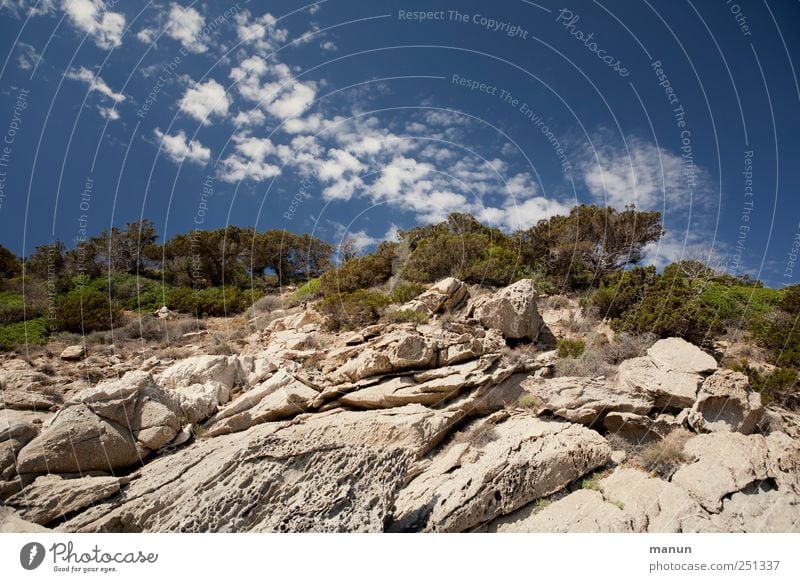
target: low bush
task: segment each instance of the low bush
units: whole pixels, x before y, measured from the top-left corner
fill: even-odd
[[[293,293],[292,298],[295,302],[299,302],[316,299],[320,296],[321,278],[314,278],[309,280],[302,285]]]
[[[427,286],[419,283],[411,282],[405,282],[397,285],[392,291],[390,295],[392,302],[403,304],[415,298],[427,290]]]
[[[31,345],[42,345],[47,342],[48,334],[46,319],[42,317],[24,321],[0,325],[0,350],[9,351],[22,346]]]
[[[760,393],[763,404],[775,403],[785,408],[796,410],[800,409],[800,371],[788,368],[776,368],[767,374],[763,374],[746,362],[742,362],[732,366],[733,369],[747,375],[754,390]]]
[[[93,331],[100,331],[109,330],[116,325],[121,325],[122,311],[116,302],[110,301],[107,295],[95,289],[88,287],[80,290],[74,290],[58,298],[55,307],[55,321],[57,329],[77,333],[89,333]]]
[[[198,317],[206,316],[219,317],[240,313],[244,311],[250,303],[251,295],[234,287],[216,287],[201,289],[193,289],[185,287],[178,287],[168,290],[167,295],[167,307],[175,311],[192,314]]]
[[[357,329],[377,322],[383,314],[384,308],[391,303],[391,299],[383,293],[361,289],[356,291],[328,297],[320,302],[318,306],[319,311],[328,316],[329,327],[333,332],[342,329]]]
[[[681,464],[686,463],[689,459],[683,451],[683,447],[691,435],[686,429],[678,428],[671,432],[662,440],[657,441],[645,447],[638,453],[636,460],[644,469],[655,474],[667,481]]]
[[[586,348],[586,344],[584,340],[578,339],[563,338],[557,342],[556,348],[558,352],[559,357],[564,358],[577,358],[583,354]]]

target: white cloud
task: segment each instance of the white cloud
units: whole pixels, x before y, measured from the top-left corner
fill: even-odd
[[[135,37],[140,41],[146,44],[152,44],[155,40],[159,32],[154,28],[150,27],[146,27],[138,32]]]
[[[222,161],[218,174],[219,179],[226,182],[233,183],[244,180],[261,181],[277,176],[280,172],[280,166],[270,161],[270,157],[277,160],[286,160],[291,154],[291,149],[284,145],[275,146],[268,138],[259,138],[244,134],[233,136],[234,152]]]
[[[351,154],[345,151],[337,149],[332,149],[328,151],[329,158],[319,165],[317,172],[320,179],[326,181],[335,181],[339,180],[346,174],[351,174],[363,172],[367,167]]]
[[[88,91],[93,92],[95,91],[118,103],[123,101],[127,98],[121,93],[114,92],[104,80],[88,69],[83,66],[78,69],[72,69],[66,73],[66,78],[73,80],[77,80],[86,83],[89,87]]]
[[[252,46],[262,54],[266,54],[273,51],[288,40],[288,30],[276,27],[276,18],[268,13],[254,18],[249,10],[243,10],[235,16],[236,29],[238,38],[242,43]]]
[[[3,0],[0,4],[0,9],[9,11],[17,18],[21,18],[32,17],[50,13],[55,9],[55,0]]]
[[[103,117],[113,121],[119,120],[120,116],[119,112],[113,107],[107,107],[99,106],[98,110]]]
[[[97,46],[103,49],[111,49],[120,46],[126,20],[123,14],[107,10],[105,3],[101,0],[63,0],[62,6],[73,26],[93,37]]]
[[[315,100],[316,91],[313,85],[309,83],[295,83],[280,97],[267,105],[267,110],[280,119],[284,119],[293,118],[298,116]]]
[[[170,7],[167,23],[165,31],[168,36],[179,41],[184,48],[193,53],[202,53],[206,52],[208,48],[202,37],[202,32],[205,22],[204,18],[198,11],[191,7],[183,7],[174,3]]]
[[[334,42],[330,40],[326,40],[321,43],[320,47],[323,51],[330,52],[336,51],[338,47],[337,46]]]
[[[202,84],[196,84],[186,91],[179,105],[179,109],[207,126],[210,122],[210,117],[214,115],[224,116],[227,114],[230,103],[229,97],[226,95],[225,88],[215,80],[211,79]]]
[[[156,137],[162,141],[162,148],[174,162],[179,163],[186,161],[204,165],[210,160],[211,153],[209,148],[204,146],[195,140],[187,141],[187,137],[182,130],[174,135],[168,135],[157,128],[154,131]]]
[[[687,164],[687,160],[680,155],[659,148],[654,144],[638,138],[626,138],[627,149],[608,144],[602,136],[597,136],[595,147],[599,164],[587,149],[586,160],[580,167],[583,179],[593,196],[607,205],[620,209],[633,203],[639,209],[661,209],[663,205],[674,211],[688,210],[691,204],[707,203],[710,191],[707,171],[699,166]],[[695,183],[691,184],[686,172],[694,172],[693,178]]]
[[[238,126],[245,126],[260,125],[264,123],[266,118],[264,113],[260,110],[254,107],[253,109],[240,111],[233,117],[232,122]]]
[[[32,45],[19,41],[16,46],[17,50],[17,62],[19,67],[23,70],[31,70],[37,65],[41,58],[41,54],[38,53]]]

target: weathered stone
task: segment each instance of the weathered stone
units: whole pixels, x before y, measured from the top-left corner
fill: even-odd
[[[601,494],[596,491],[580,489],[553,503],[539,510],[536,506],[530,506],[496,521],[489,530],[504,533],[623,533],[633,531],[630,517],[621,509],[613,504],[606,502]]]
[[[230,390],[236,382],[246,379],[246,375],[237,356],[201,355],[180,360],[167,368],[158,377],[159,381],[164,387],[171,388],[201,384],[212,381],[221,383]]]
[[[679,426],[675,417],[667,414],[660,414],[654,419],[647,416],[624,412],[611,412],[606,415],[603,425],[610,434],[617,435],[633,443],[642,444],[665,438],[670,432]]]
[[[88,477],[67,479],[56,475],[38,476],[35,481],[22,492],[6,500],[7,505],[15,507],[23,519],[43,525],[57,519],[66,517],[72,513],[86,508],[119,492],[122,480],[116,477]]]
[[[468,314],[486,327],[500,331],[504,337],[514,339],[536,339],[543,325],[543,321],[537,309],[537,294],[534,281],[530,279],[523,279],[490,295],[482,295],[471,300],[468,306]]]
[[[51,531],[49,529],[22,519],[11,509],[0,505],[0,533],[46,533]]]
[[[542,421],[526,414],[517,414],[503,420],[490,417],[479,426],[479,433],[470,440],[451,444],[432,458],[429,466],[402,490],[396,500],[395,520],[390,529],[398,531],[464,532],[502,515],[507,514],[538,498],[554,493],[582,475],[606,463],[612,450],[601,436],[593,431],[574,424]]]
[[[750,389],[749,379],[744,374],[728,370],[722,370],[706,379],[688,416],[688,422],[697,432],[735,431],[744,434],[752,433],[764,415],[764,408],[759,394]]]
[[[458,307],[468,295],[468,286],[463,282],[457,279],[450,277],[437,282],[428,289],[413,300],[401,306],[401,309],[422,312],[431,314],[452,311]]]
[[[77,361],[81,360],[86,356],[86,352],[85,345],[81,344],[66,347],[61,353],[60,356],[61,359],[67,361]]]
[[[47,428],[20,451],[17,461],[18,473],[67,473],[114,469],[142,462],[149,453],[173,440],[180,429],[178,405],[168,393],[156,385],[151,375],[143,372],[133,372],[118,380],[107,382],[82,392],[64,406]]]
[[[711,356],[696,346],[680,338],[666,338],[658,341],[648,349],[647,355],[660,369],[678,371],[693,374],[705,374],[715,372],[718,367],[716,360]]]
[[[602,380],[578,377],[558,377],[550,379],[532,378],[523,383],[523,388],[540,402],[538,409],[540,413],[547,411],[568,420],[589,426],[602,424],[603,419],[609,412],[629,412],[637,414],[647,414],[653,406],[653,399],[645,394],[622,390]]]
[[[654,400],[654,405],[659,408],[686,408],[692,406],[703,378],[698,374],[684,371],[661,368],[654,363],[650,357],[646,356],[627,360],[621,363],[615,376],[614,383],[619,389],[637,393],[644,393],[650,395]]]
[[[95,505],[58,527],[60,531],[81,532],[124,531],[195,532],[291,532],[382,531],[398,489],[404,483],[409,463],[438,444],[458,417],[453,414],[413,405],[404,408],[367,412],[335,411],[310,415],[290,421],[261,424],[246,432],[201,440],[166,457],[157,458],[140,469],[138,478],[124,488],[124,494]]]

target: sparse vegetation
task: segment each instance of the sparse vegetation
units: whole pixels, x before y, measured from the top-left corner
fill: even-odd
[[[584,353],[586,346],[585,340],[579,339],[563,338],[557,342],[556,348],[558,352],[559,357],[564,358],[578,358]]]
[[[410,323],[421,324],[429,322],[429,316],[424,313],[411,310],[392,310],[387,312],[383,315],[382,320],[388,323]]]
[[[542,404],[539,398],[532,394],[527,393],[520,396],[518,400],[518,405],[523,408],[528,409],[534,410],[540,408]]]
[[[686,429],[678,428],[671,432],[662,440],[656,441],[642,449],[636,457],[636,461],[646,470],[668,480],[678,467],[689,460],[683,451],[683,447],[691,435]]]

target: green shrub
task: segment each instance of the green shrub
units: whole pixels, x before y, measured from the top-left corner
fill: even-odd
[[[392,302],[401,304],[409,301],[415,298],[427,290],[426,285],[413,282],[406,282],[397,285],[392,291],[390,296],[392,300]]]
[[[0,325],[0,350],[11,350],[17,347],[31,344],[42,345],[46,343],[48,335],[48,331],[45,317],[41,317],[31,320]]]
[[[585,340],[577,339],[563,338],[557,342],[557,349],[559,357],[564,358],[578,358],[584,353],[586,346]]]
[[[795,410],[800,409],[800,371],[788,368],[777,368],[766,374],[761,373],[746,362],[742,362],[731,367],[747,375],[754,390],[760,393],[763,404],[769,404],[775,402],[786,408]]]
[[[589,303],[597,309],[601,317],[618,318],[642,299],[647,288],[656,278],[656,267],[637,267],[627,271],[619,271],[603,277],[598,288],[589,299]]]
[[[387,311],[383,316],[382,320],[388,323],[413,323],[420,324],[427,323],[429,319],[427,314],[411,310],[393,310],[391,311]]]
[[[111,329],[115,325],[119,325],[121,321],[121,308],[114,302],[110,301],[107,295],[95,289],[85,288],[81,290],[74,290],[58,298],[55,307],[55,325],[60,330],[83,334],[95,331],[102,331]]]
[[[244,292],[234,287],[214,287],[202,289],[193,289],[186,287],[177,287],[169,290],[166,295],[168,308],[179,312],[193,314],[197,317],[205,316],[220,317],[243,312],[250,304],[251,296],[250,292]]]
[[[340,294],[351,293],[360,289],[366,289],[380,285],[386,282],[392,276],[392,264],[396,256],[395,245],[390,243],[382,243],[373,254],[354,258],[347,261],[339,268],[329,271],[320,277],[318,290],[325,297],[331,297]]]
[[[378,322],[386,306],[391,303],[391,299],[382,293],[361,289],[356,291],[328,297],[319,303],[318,310],[329,317],[329,327],[334,331],[342,329],[357,329]]]
[[[314,299],[320,296],[321,278],[314,278],[309,280],[298,288],[292,295],[292,299],[297,302]]]

